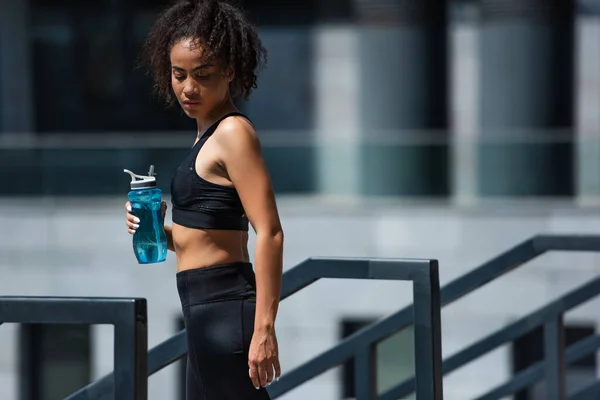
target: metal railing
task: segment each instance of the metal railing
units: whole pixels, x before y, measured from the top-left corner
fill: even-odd
[[[288,297],[322,278],[400,280],[413,282],[413,292],[414,306],[411,312],[411,322],[414,315],[414,330],[417,378],[415,384],[415,388],[418,399],[442,400],[441,346],[440,291],[437,260],[401,259],[311,258],[284,273],[281,296],[282,300]],[[373,336],[359,335],[357,343],[353,347],[340,346],[313,371],[294,372],[289,375],[283,375],[279,381],[272,384],[268,389],[272,397],[276,397],[298,384],[317,375],[319,371],[344,362],[351,358],[355,358],[356,394],[359,400],[369,400],[376,397],[374,350],[378,340],[372,340]],[[184,330],[150,350],[148,354],[148,376],[172,363],[186,354],[186,334]],[[112,390],[110,375],[108,375],[70,396],[67,400],[78,400],[91,399],[85,393],[95,393],[99,398]],[[386,325],[377,327],[375,331],[386,330]]]
[[[110,389],[106,392],[113,400],[147,400],[147,308],[145,299],[135,298],[86,298],[64,297],[32,297],[0,296],[0,323],[45,324],[114,324],[114,372],[109,375],[107,379],[110,383]],[[100,398],[100,394],[93,386],[78,391],[78,398],[89,400]]]
[[[510,381],[479,397],[478,400],[490,400],[509,395],[545,377],[550,400],[566,400],[564,366],[595,351],[600,345],[600,334],[579,341],[565,349],[562,316],[568,310],[600,294],[600,277],[592,280],[525,317],[491,334],[441,362],[440,307],[451,303],[548,251],[587,251],[600,252],[600,236],[570,235],[542,235],[530,238],[451,282],[440,291],[437,262],[433,260],[337,259],[311,258],[283,274],[282,300],[322,278],[413,280],[414,304],[356,332],[333,347],[284,375],[268,389],[272,397],[276,398],[316,376],[353,358],[355,362],[356,394],[358,399],[396,400],[415,391],[417,399],[437,400],[442,398],[442,375],[452,371],[540,326],[545,328],[545,360],[531,366],[515,375]],[[376,344],[414,324],[416,375],[381,394],[376,393],[374,351]],[[185,355],[186,351],[185,330],[148,351],[147,375],[151,375]],[[70,396],[69,400],[89,400],[103,398],[113,390],[115,383],[110,374]],[[14,307],[6,314],[7,298],[0,298],[0,321],[7,321],[6,315],[22,320],[26,318],[36,320],[43,317],[37,314],[19,314]],[[600,382],[594,382],[578,392],[569,395],[568,400],[584,400],[600,392]],[[90,314],[78,312],[70,316],[70,321],[89,321]],[[64,316],[69,312],[59,311],[61,304],[55,302],[51,309]],[[40,311],[46,306],[44,300],[38,300]],[[33,304],[30,297],[26,302],[19,305]],[[115,344],[119,338],[115,329]],[[135,366],[145,365],[145,359]],[[144,308],[144,339],[145,335],[145,312]],[[119,342],[122,349],[126,344]],[[52,316],[53,311],[45,314]]]
[[[563,334],[563,313],[583,303],[600,294],[600,276],[591,281],[571,291],[545,306],[476,342],[447,359],[444,363],[444,373],[448,373],[499,347],[516,339],[539,326],[544,326],[544,347],[545,361],[536,363],[515,375],[512,379],[477,398],[477,400],[489,400],[503,398],[529,386],[546,377],[546,391],[549,400],[558,400],[565,399],[566,394],[564,369],[566,365],[575,362],[596,350],[600,345],[600,335],[594,335],[581,340],[565,349]],[[591,386],[596,387],[594,394],[600,393],[597,382],[566,398],[571,399],[578,399],[579,393],[585,390],[590,396]],[[591,397],[581,397],[581,399],[588,399]]]
[[[536,364],[517,374],[506,383],[477,398],[477,400],[489,400],[503,398],[546,377],[548,400],[566,400],[564,366],[594,352],[600,345],[600,334],[580,341],[564,349],[562,315],[568,310],[600,294],[600,276],[525,317],[491,334],[444,360],[443,365],[443,374],[448,373],[540,326],[544,326],[544,348],[546,356],[545,361]],[[544,253],[551,251],[569,251],[600,252],[600,236],[568,235],[540,235],[527,240],[444,286],[441,291],[441,301],[442,307],[451,303]],[[403,397],[414,391],[414,378],[410,378],[388,390],[380,396],[378,400],[395,400]],[[389,334],[402,330],[412,324],[408,315],[410,306],[388,318],[389,330],[384,333]],[[582,396],[600,393],[600,383],[593,383],[579,392],[569,396],[568,400],[582,400],[591,398]],[[362,333],[366,335],[374,331],[373,327],[367,327]],[[312,366],[306,365],[299,368]]]

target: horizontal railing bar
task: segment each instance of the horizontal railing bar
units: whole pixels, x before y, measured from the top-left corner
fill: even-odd
[[[73,297],[17,296],[0,296],[0,319],[5,323],[44,323],[87,324],[115,324],[123,318],[122,313],[125,305],[129,306],[141,299],[129,298],[109,298],[91,297],[87,298]]]
[[[479,267],[447,284],[441,290],[441,303],[442,307],[455,301],[497,278],[544,253],[551,250],[560,249],[567,251],[600,251],[600,235],[539,235],[524,241],[483,264]],[[288,391],[335,366],[340,364],[351,358],[355,347],[381,341],[407,327],[412,323],[413,305],[409,305],[403,309],[379,321],[361,329],[334,346],[301,365],[283,376],[279,381],[270,386],[270,393],[275,397]],[[560,245],[559,240],[568,240],[567,245]]]
[[[476,400],[494,400],[508,396],[521,389],[525,388],[542,379],[545,375],[545,362],[541,361],[536,363],[515,375],[510,381],[497,387],[491,391],[477,398]],[[595,351],[600,347],[600,335],[594,335],[585,338],[569,346],[565,352],[565,363],[570,364],[577,361]]]
[[[312,257],[309,269],[313,270],[316,277],[321,278],[346,279],[362,279],[393,280],[414,281],[418,275],[424,275],[431,267],[432,260],[420,259],[397,259],[375,258],[334,258]]]
[[[567,400],[586,400],[598,398],[598,396],[600,393],[600,381],[596,381],[588,385],[576,392],[572,394],[567,396]]]
[[[551,251],[598,251],[600,246],[600,235],[538,235],[533,238],[535,250],[542,252]]]
[[[443,373],[447,374],[499,347],[523,335],[544,323],[549,316],[561,314],[587,301],[600,294],[600,276],[593,280],[575,289],[555,300],[549,304],[483,338],[443,361]],[[381,396],[379,400],[388,400],[401,398],[414,391],[414,376],[389,389]]]
[[[397,259],[347,258],[334,258],[312,257],[284,273],[281,295],[282,299],[291,295],[322,278],[345,279],[356,279],[399,280],[412,281],[415,275],[425,268],[429,268],[430,260],[412,259]]]

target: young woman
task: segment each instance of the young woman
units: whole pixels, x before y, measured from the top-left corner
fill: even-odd
[[[237,400],[270,399],[265,387],[280,375],[275,323],[281,286],[283,235],[270,179],[262,157],[257,135],[250,121],[236,109],[233,100],[237,95],[247,98],[256,84],[257,72],[267,56],[255,28],[238,8],[226,1],[210,0],[179,0],[161,14],[149,34],[144,50],[144,59],[154,75],[156,89],[168,104],[178,103],[186,114],[197,121],[197,136],[192,148],[175,172],[171,183],[172,227],[165,226],[170,250],[175,252],[178,266],[177,281],[188,339],[187,400]],[[249,260],[247,246],[249,221],[256,233],[255,272]],[[139,220],[127,211],[127,225],[132,235],[139,226]]]

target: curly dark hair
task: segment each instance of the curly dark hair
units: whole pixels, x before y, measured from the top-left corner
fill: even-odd
[[[247,99],[257,84],[257,74],[266,64],[268,51],[263,47],[256,28],[246,17],[242,10],[231,0],[177,0],[159,16],[150,31],[142,50],[141,64],[150,70],[154,78],[154,87],[158,95],[164,99],[169,106],[174,104],[171,83],[170,49],[181,39],[198,39],[204,48],[204,62],[220,61],[223,68],[233,68],[235,74],[230,86],[231,93],[234,98],[241,97]]]

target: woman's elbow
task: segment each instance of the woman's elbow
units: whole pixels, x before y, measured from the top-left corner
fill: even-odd
[[[284,236],[283,230],[280,227],[279,230],[275,233],[275,237],[277,241],[280,246],[283,246]]]
[[[278,244],[283,244],[284,234],[283,230],[280,226],[275,227],[270,227],[256,230],[257,238],[263,238],[267,240],[276,242]]]
[[[270,235],[274,241],[278,244],[283,245],[284,238],[284,234],[282,228],[280,227],[277,229],[272,231]]]

